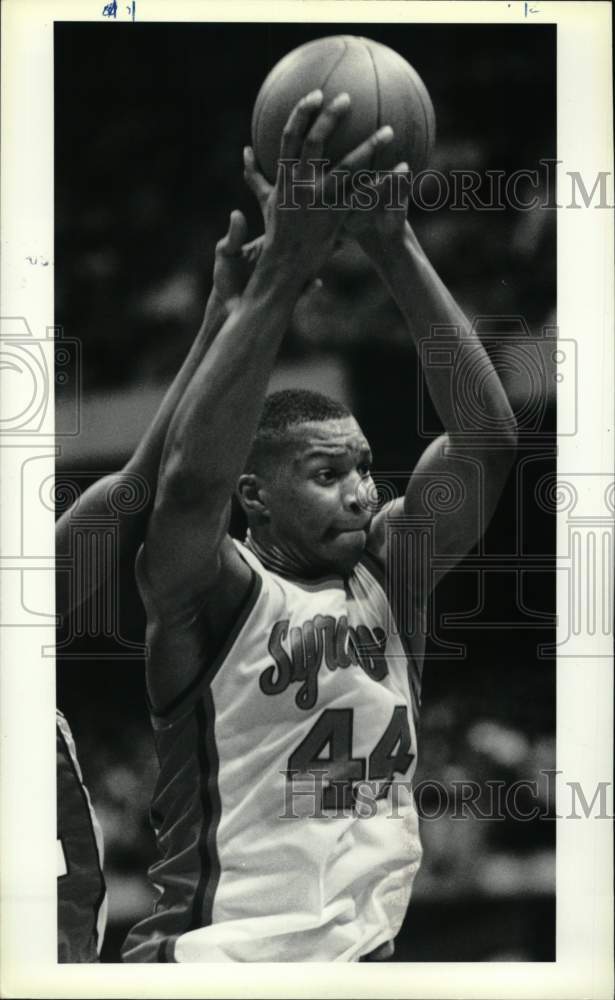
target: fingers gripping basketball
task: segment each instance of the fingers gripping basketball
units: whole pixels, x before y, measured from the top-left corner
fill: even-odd
[[[296,143],[281,140],[291,112],[303,96],[321,90],[324,107],[329,106],[337,95],[348,94],[351,100],[345,114],[335,116],[335,128],[327,128],[328,122],[320,121],[321,132],[308,136],[307,151],[314,160],[323,157],[335,165],[382,126],[391,125],[395,136],[389,144],[374,148],[370,168],[391,169],[401,161],[406,161],[413,172],[420,171],[428,162],[435,138],[435,117],[430,97],[420,77],[405,59],[391,49],[372,40],[355,36],[330,36],[306,44],[292,51],[275,66],[264,82],[255,103],[252,119],[252,139],[258,166],[267,179],[273,183],[282,142],[282,156],[299,155]]]

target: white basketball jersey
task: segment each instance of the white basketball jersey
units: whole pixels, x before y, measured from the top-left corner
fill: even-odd
[[[400,641],[385,591],[363,560],[347,580],[339,576],[313,583],[290,580],[268,570],[249,549],[237,542],[242,556],[255,572],[252,592],[227,646],[165,717],[153,717],[161,770],[152,813],[163,858],[149,872],[160,893],[154,913],[131,930],[123,953],[128,961],[354,961],[396,936],[402,923],[421,856],[417,817],[410,789],[417,754],[415,724],[419,693],[419,674]]]

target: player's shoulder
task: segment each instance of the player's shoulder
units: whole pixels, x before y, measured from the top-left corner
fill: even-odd
[[[189,628],[191,623],[196,623],[209,608],[214,608],[217,615],[226,608],[232,614],[234,607],[240,603],[253,584],[255,569],[239,550],[233,539],[226,534],[219,548],[216,564],[208,573],[204,573],[197,589],[192,586],[182,587],[181,574],[177,574],[177,584],[171,592],[152,570],[148,560],[148,552],[146,542],[139,548],[135,563],[135,575],[138,588],[145,607],[149,627],[161,626],[166,629]]]
[[[264,579],[250,559],[230,537],[223,544],[223,568],[213,589],[206,587],[196,607],[192,602],[182,605],[178,599],[171,612],[159,609],[153,614],[148,611],[147,634],[148,653],[146,667],[148,695],[152,713],[155,718],[177,718],[192,706],[205,685],[210,685],[235,648],[238,637],[271,614],[271,604],[266,601]]]

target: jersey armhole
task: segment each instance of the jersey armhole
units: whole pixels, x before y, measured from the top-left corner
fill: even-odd
[[[373,553],[366,549],[359,560],[375,579],[381,587],[386,597],[385,578],[385,567],[381,560]]]
[[[398,611],[391,601],[387,592],[385,567],[382,563],[373,553],[365,551],[360,559],[360,563],[380,586],[395,623],[397,634],[408,662],[409,678],[413,698],[416,702],[417,716],[421,696],[423,668],[416,659],[415,655],[404,629],[400,627]]]
[[[135,558],[135,578],[138,590],[148,618],[150,617],[150,609],[154,612],[157,619],[162,624],[167,623],[176,626],[183,625],[187,626],[197,619],[207,598],[201,596],[198,600],[194,599],[190,601],[182,608],[176,609],[171,613],[163,608],[154,587],[147,563],[147,555],[145,543],[141,543]]]
[[[198,689],[204,685],[210,685],[225,661],[247,622],[257,602],[263,588],[263,581],[260,575],[245,561],[251,573],[251,583],[233,624],[229,630],[228,634],[220,649],[189,684],[162,710],[154,709],[146,689],[146,700],[150,716],[161,723],[168,722],[182,713],[186,704]]]

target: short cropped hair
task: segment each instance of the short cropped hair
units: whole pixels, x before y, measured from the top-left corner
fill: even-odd
[[[272,393],[266,398],[246,467],[246,472],[257,471],[265,459],[284,443],[289,429],[302,423],[346,418],[352,415],[350,410],[344,404],[316,391],[300,389],[287,389]]]

